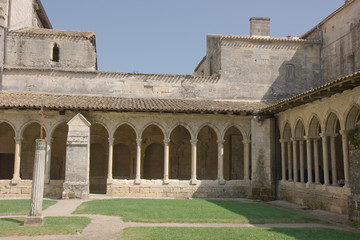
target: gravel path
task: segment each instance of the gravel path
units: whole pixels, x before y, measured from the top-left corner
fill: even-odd
[[[91,218],[91,223],[85,228],[83,232],[73,235],[59,235],[28,237],[12,237],[0,238],[0,240],[60,240],[82,239],[90,240],[94,239],[115,240],[120,236],[122,229],[129,227],[210,227],[214,228],[219,227],[234,227],[247,228],[258,227],[291,228],[329,228],[356,232],[360,232],[353,228],[336,222],[332,222],[332,220],[344,220],[344,216],[322,211],[321,212],[314,210],[306,210],[307,215],[320,218],[322,220],[329,220],[330,224],[309,223],[301,224],[237,224],[215,223],[147,223],[127,222],[123,222],[120,217],[96,215],[72,215],[71,213],[82,203],[90,200],[79,200],[59,200],[55,205],[51,206],[43,212],[43,216],[85,216]],[[300,207],[300,206],[281,201],[270,202],[270,205],[291,210],[299,213],[304,214],[305,210]]]

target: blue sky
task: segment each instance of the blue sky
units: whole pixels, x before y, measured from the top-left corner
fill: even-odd
[[[323,19],[343,4],[345,0],[303,0],[299,1],[287,0],[253,0],[249,1],[239,0],[56,0],[42,0],[43,4],[54,29],[82,31],[91,31],[96,33],[98,60],[99,71],[180,74],[191,74],[196,66],[205,55],[207,34],[249,35],[249,17],[271,17],[271,36],[280,37],[301,35],[315,26]]]

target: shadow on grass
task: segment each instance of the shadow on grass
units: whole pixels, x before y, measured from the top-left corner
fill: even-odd
[[[21,225],[25,224],[24,223],[24,222],[25,221],[14,218],[1,218],[0,221],[15,223]]]

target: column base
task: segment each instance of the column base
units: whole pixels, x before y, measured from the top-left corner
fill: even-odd
[[[141,179],[140,178],[136,178],[134,182],[136,185],[140,185],[141,183]]]
[[[113,183],[113,179],[111,178],[107,178],[107,184],[112,184]]]
[[[17,178],[13,178],[11,181],[11,184],[16,185],[20,182],[21,179],[16,177]]]
[[[163,184],[167,184],[166,185],[170,183],[170,180],[168,179],[164,179],[163,182]]]
[[[197,185],[198,184],[198,180],[196,179],[191,179],[190,182],[191,185]]]
[[[219,179],[218,181],[219,185],[225,185],[226,183],[227,182],[223,179]]]
[[[43,216],[27,216],[26,218],[25,216],[24,222],[24,226],[40,226],[44,225],[45,221],[45,217]]]

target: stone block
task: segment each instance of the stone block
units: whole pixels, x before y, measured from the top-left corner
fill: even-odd
[[[40,226],[44,225],[45,221],[45,217],[43,216],[27,216],[26,218],[25,216],[24,222],[24,226]]]

